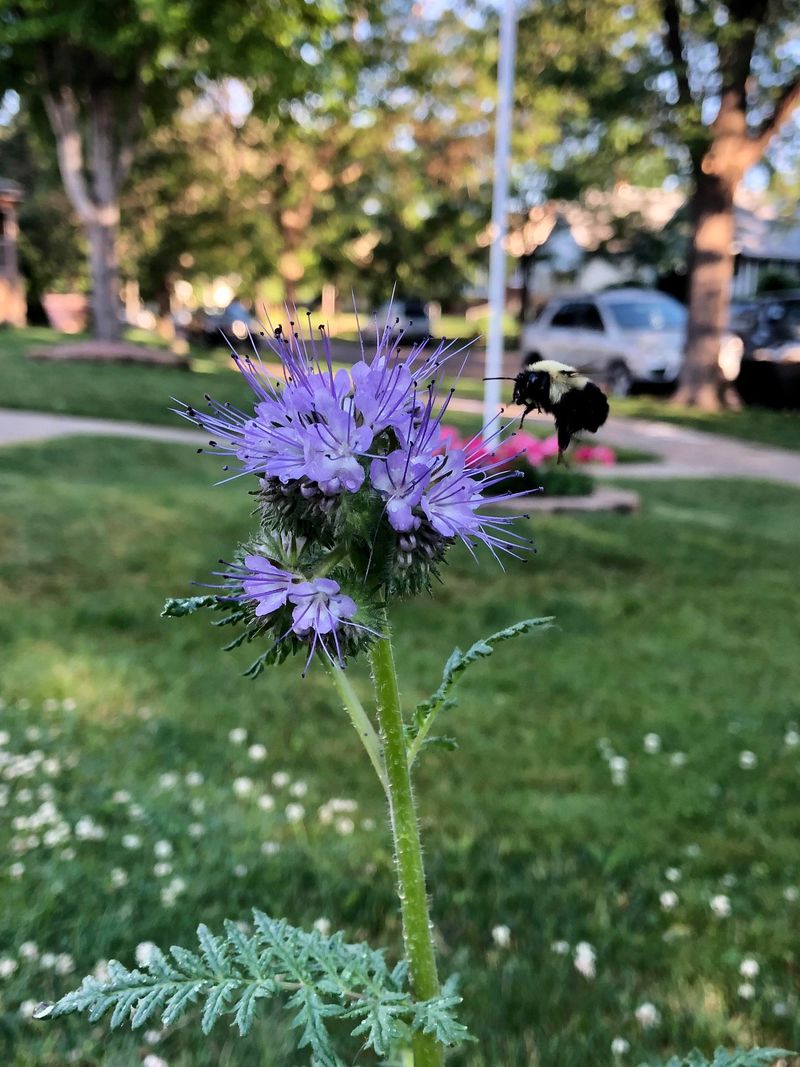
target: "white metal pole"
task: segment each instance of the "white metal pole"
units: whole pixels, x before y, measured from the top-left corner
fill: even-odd
[[[511,120],[513,97],[517,15],[516,0],[502,0],[499,49],[497,102],[495,132],[494,175],[489,276],[489,322],[485,366],[485,378],[494,379],[502,375],[503,349],[503,317],[505,305],[505,252],[504,245],[507,229],[508,172],[509,168]],[[496,415],[500,405],[501,385],[499,381],[489,380],[484,383],[484,429]]]

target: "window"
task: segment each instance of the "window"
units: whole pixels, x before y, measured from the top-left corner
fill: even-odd
[[[604,329],[604,325],[598,309],[594,304],[588,303],[583,306],[583,320],[582,325],[585,329],[602,332]]]
[[[656,299],[649,300],[625,301],[607,301],[605,305],[619,328],[625,331],[652,331],[681,329],[685,325],[687,314],[685,309],[679,304],[669,299]]]
[[[604,327],[602,319],[596,306],[589,302],[575,302],[563,305],[552,318],[551,326],[558,328],[584,329],[596,331],[603,331]]]
[[[551,326],[555,328],[575,328],[579,326],[580,312],[581,305],[573,303],[563,305],[555,314],[551,321]]]

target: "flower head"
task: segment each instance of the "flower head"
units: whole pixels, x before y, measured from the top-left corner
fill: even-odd
[[[290,652],[303,652],[307,667],[316,652],[339,666],[379,635],[385,601],[429,586],[448,549],[459,540],[472,552],[481,543],[498,559],[501,551],[518,557],[531,543],[509,528],[512,518],[484,511],[508,476],[508,455],[533,446],[535,438],[512,446],[498,429],[491,452],[478,440],[463,442],[441,426],[452,393],[440,401],[436,390],[439,369],[460,350],[451,343],[415,345],[404,355],[390,326],[380,332],[374,352],[368,357],[362,340],[362,358],[348,369],[334,369],[326,331],[317,340],[310,327],[306,336],[277,327],[266,342],[282,364],[278,374],[266,367],[255,348],[252,356],[233,352],[233,360],[253,393],[253,411],[240,410],[207,397],[208,410],[184,407],[180,413],[211,434],[210,451],[228,458],[236,476],[257,476],[260,531],[217,576],[223,579],[215,606],[230,609],[229,622],[244,624],[246,640],[267,637],[273,642],[248,673]]]

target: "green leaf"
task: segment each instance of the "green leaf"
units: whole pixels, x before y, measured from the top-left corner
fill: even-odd
[[[194,613],[203,608],[218,608],[218,597],[211,595],[205,595],[185,598],[168,598],[165,602],[160,617],[182,617]]]
[[[284,920],[277,920],[254,910],[254,934],[247,935],[234,922],[226,921],[223,935],[213,934],[204,924],[198,927],[199,952],[173,945],[168,957],[155,951],[145,969],[129,969],[116,961],[109,961],[107,978],[85,977],[80,987],[61,998],[45,1016],[49,1018],[77,1011],[86,1012],[94,1022],[111,1010],[111,1025],[116,1028],[126,1022],[138,1028],[160,1010],[163,1025],[172,1025],[202,997],[201,1027],[207,1034],[222,1015],[230,1015],[240,1034],[249,1032],[259,1001],[281,996],[299,1034],[297,1047],[308,1048],[316,1067],[344,1067],[334,1047],[328,1026],[331,1019],[351,1020],[351,1032],[382,1057],[414,1030],[426,1030],[444,1044],[454,1044],[469,1037],[453,1014],[460,1001],[452,981],[447,983],[440,996],[424,1002],[415,1002],[406,986],[408,969],[404,961],[389,971],[383,953],[362,943],[348,944],[341,933],[328,938],[292,927]]]
[[[683,1058],[676,1056],[665,1062],[662,1067],[772,1067],[779,1060],[789,1057],[793,1057],[798,1054],[788,1050],[769,1048],[756,1048],[748,1050],[737,1050],[729,1051],[721,1047],[715,1050],[713,1060],[709,1060],[696,1048]],[[642,1067],[656,1067],[656,1064],[642,1064]]]
[[[441,683],[431,697],[416,706],[408,732],[410,737],[409,752],[409,763],[413,763],[420,750],[435,719],[442,710],[455,706],[456,701],[450,697],[450,692],[462,674],[474,663],[491,655],[497,645],[533,630],[542,630],[550,628],[554,620],[553,616],[524,620],[474,643],[464,654],[459,648],[454,649],[446,663]]]

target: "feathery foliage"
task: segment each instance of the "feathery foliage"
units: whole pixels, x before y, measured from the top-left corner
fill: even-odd
[[[716,1049],[712,1060],[707,1059],[702,1053],[695,1049],[684,1058],[672,1057],[664,1067],[772,1067],[778,1060],[795,1054],[786,1050],[766,1048],[756,1048],[749,1050],[739,1050],[729,1051],[721,1047]]]
[[[382,1057],[409,1040],[414,1030],[432,1034],[443,1044],[454,1045],[468,1038],[467,1030],[452,1014],[460,1001],[451,978],[437,998],[415,1002],[406,987],[407,964],[403,961],[390,970],[382,953],[364,944],[346,943],[341,932],[327,938],[316,932],[306,932],[254,909],[254,933],[246,934],[236,923],[226,920],[224,936],[214,935],[204,924],[198,927],[199,952],[173,946],[166,955],[155,948],[141,968],[129,969],[117,961],[110,961],[107,977],[86,976],[80,986],[52,1005],[40,1005],[36,1015],[41,1018],[81,1011],[95,1022],[111,1011],[111,1027],[118,1027],[127,1020],[137,1029],[158,1013],[165,1027],[172,1024],[191,1007],[202,1002],[201,1027],[206,1035],[222,1015],[229,1015],[242,1036],[251,1029],[258,1001],[284,997],[284,1007],[292,1013],[292,1026],[299,1030],[298,1048],[309,1048],[315,1067],[343,1067],[328,1029],[328,1020],[339,1019],[352,1022],[351,1034],[363,1038],[364,1046]]]
[[[409,763],[413,763],[423,744],[437,743],[446,747],[455,747],[455,742],[449,738],[428,738],[428,734],[439,713],[456,705],[457,701],[449,694],[464,671],[478,660],[489,657],[493,652],[496,645],[530,631],[550,628],[555,620],[553,616],[523,620],[474,643],[465,653],[456,646],[445,664],[441,683],[431,697],[416,706],[411,723],[408,728],[409,738]]]

